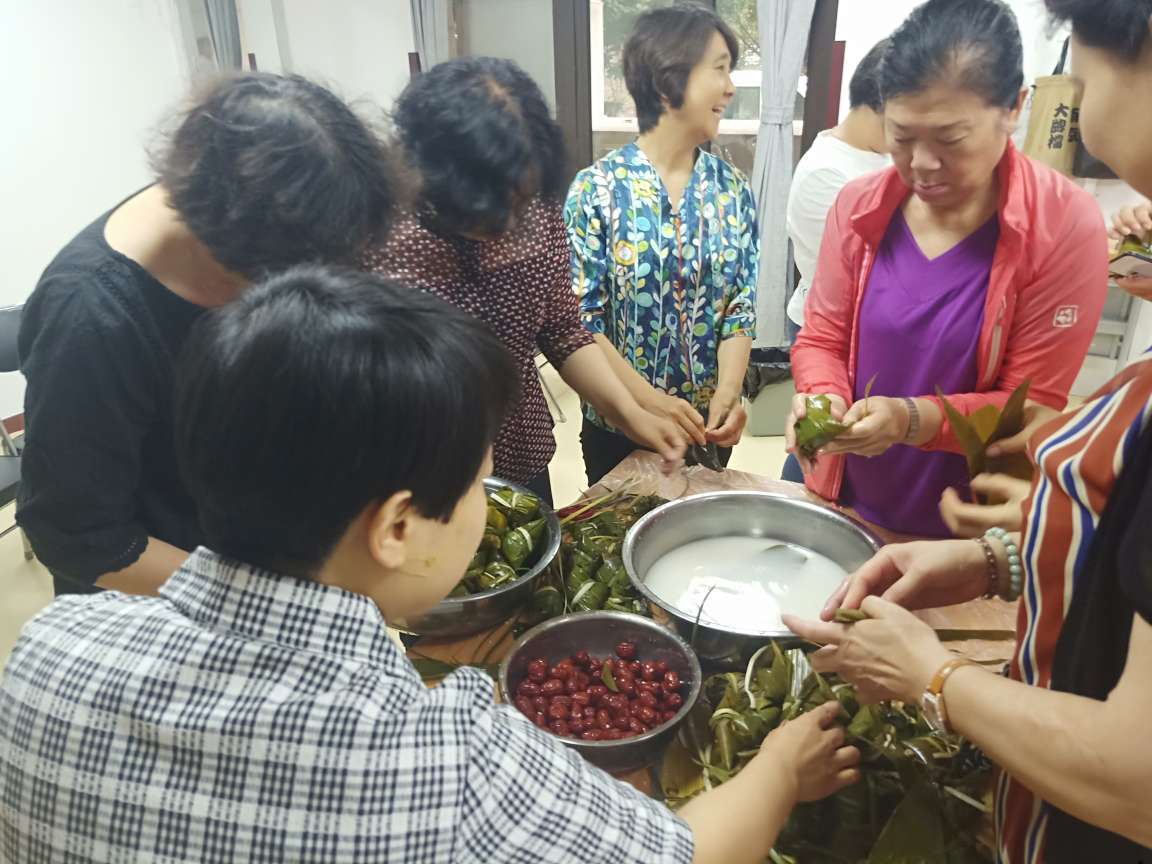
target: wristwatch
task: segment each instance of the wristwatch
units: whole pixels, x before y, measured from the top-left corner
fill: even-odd
[[[970,665],[979,665],[966,658],[955,658],[942,665],[931,680],[927,688],[921,696],[919,702],[923,715],[932,729],[937,732],[948,734],[953,731],[950,725],[943,692],[946,681],[956,669]]]

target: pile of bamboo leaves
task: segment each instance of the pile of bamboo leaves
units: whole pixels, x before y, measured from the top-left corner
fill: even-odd
[[[934,733],[915,706],[890,703],[861,707],[851,686],[812,671],[800,650],[783,651],[774,643],[754,655],[745,671],[714,674],[705,680],[701,700],[666,755],[662,780],[668,804],[675,807],[734,776],[756,753],[763,739],[780,724],[832,699],[840,702],[848,739],[862,750],[862,781],[823,801],[797,806],[769,860],[775,864],[896,864],[900,862],[943,862],[947,864],[977,864],[994,858],[979,838],[986,825],[991,766],[976,749],[958,737]]]

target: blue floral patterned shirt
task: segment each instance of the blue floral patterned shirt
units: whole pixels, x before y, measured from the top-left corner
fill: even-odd
[[[690,402],[704,412],[717,386],[719,342],[734,336],[755,336],[755,301],[759,244],[755,204],[747,179],[740,171],[712,154],[700,150],[679,208],[674,209],[661,179],[643,151],[634,142],[612,152],[578,174],[571,187],[564,213],[573,247],[572,274],[574,289],[580,300],[582,323],[593,333],[604,334],[639,373],[656,388]],[[586,405],[588,419],[600,425],[607,425]]]

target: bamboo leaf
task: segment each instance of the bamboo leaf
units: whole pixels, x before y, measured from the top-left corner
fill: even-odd
[[[946,847],[941,813],[936,794],[928,783],[920,783],[911,789],[892,814],[871,852],[866,864],[921,864],[925,862],[941,862],[946,860]]]
[[[985,405],[968,416],[969,422],[983,443],[986,448],[990,441],[1000,420],[1000,414],[995,405]]]
[[[610,666],[606,664],[602,667],[601,677],[602,681],[607,688],[614,693],[619,692],[619,688],[615,680],[611,665]]]
[[[997,425],[988,439],[988,444],[1020,434],[1024,427],[1024,411],[1027,397],[1030,387],[1030,380],[1024,380],[1012,393],[1001,411]]]
[[[979,474],[984,472],[986,460],[985,452],[987,447],[984,440],[973,426],[967,417],[958,411],[947,399],[938,387],[937,396],[941,402],[950,426],[963,448],[968,467],[970,477],[974,477]]]

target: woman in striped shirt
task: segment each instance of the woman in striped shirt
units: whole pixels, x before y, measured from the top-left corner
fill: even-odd
[[[826,620],[838,606],[862,607],[872,619],[854,626],[788,620],[794,632],[827,645],[813,657],[817,669],[836,671],[859,686],[865,697],[920,700],[927,713],[980,746],[1002,769],[996,788],[997,857],[1006,864],[1152,861],[1152,746],[1145,732],[1152,709],[1152,451],[1152,351],[1117,376],[1076,411],[1055,417],[1032,438],[1030,452],[1037,466],[1021,536],[892,545],[847,580],[825,609]],[[1045,0],[1055,19],[1073,24],[1073,66],[1085,89],[1079,119],[1085,145],[1144,195],[1152,195],[1152,115],[1128,106],[1152,104],[1152,0]],[[998,587],[1010,595],[1022,576],[1016,653],[1004,678],[961,664],[908,609],[960,603]]]

